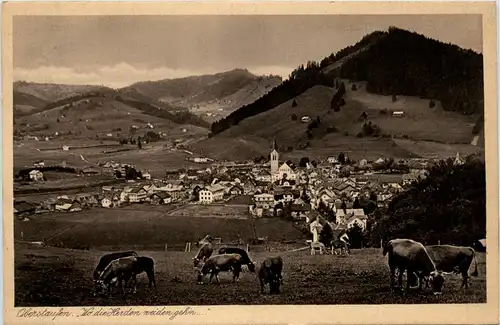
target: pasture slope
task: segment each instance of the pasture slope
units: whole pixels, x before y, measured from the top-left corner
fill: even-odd
[[[272,109],[245,119],[219,134],[191,145],[189,150],[202,153],[217,159],[235,159],[239,160],[250,159],[260,155],[268,156],[274,136],[282,153],[288,148],[310,152],[309,155],[316,156],[316,149],[324,149],[326,156],[335,155],[340,151],[350,153],[351,158],[388,157],[403,158],[436,155],[442,151],[438,146],[421,146],[426,149],[413,152],[403,142],[394,141],[406,137],[416,143],[429,143],[446,144],[454,153],[479,152],[484,149],[469,144],[473,140],[472,129],[477,117],[463,115],[456,112],[444,111],[440,102],[436,101],[435,107],[429,109],[429,100],[408,96],[398,96],[398,100],[392,103],[392,97],[367,92],[365,82],[354,82],[344,79],[346,90],[344,97],[346,105],[342,106],[339,112],[335,112],[329,107],[335,89],[324,86],[314,86],[295,98],[298,106],[292,107],[292,99]],[[370,137],[359,138],[355,136],[361,131],[364,121],[361,116],[364,111],[367,116],[367,120],[381,128],[381,133],[390,138]],[[322,124],[312,139],[308,139],[306,133],[308,124],[300,121],[302,116],[308,116],[312,119],[320,118]],[[405,116],[401,118],[392,117],[390,111],[405,111]],[[325,132],[328,127],[335,127],[337,132],[329,133]],[[352,90],[352,84],[356,84],[356,90]],[[297,120],[291,118],[295,113]],[[381,113],[386,108],[388,113]]]
[[[93,297],[92,271],[104,251],[84,251],[45,247],[34,247],[27,244],[15,244],[15,306],[60,306],[177,305],[321,304],[406,304],[429,303],[480,303],[486,301],[486,267],[484,254],[478,253],[479,277],[471,277],[470,288],[459,291],[460,276],[447,276],[442,296],[436,297],[429,290],[411,293],[406,296],[391,291],[389,287],[389,272],[386,260],[379,249],[353,250],[348,257],[325,255],[310,256],[308,250],[292,252],[255,252],[250,249],[250,257],[258,263],[268,256],[280,254],[284,261],[284,284],[280,295],[261,294],[256,276],[248,271],[245,266],[238,283],[231,283],[231,274],[221,273],[221,284],[208,284],[198,285],[193,272],[192,257],[195,253],[146,251],[137,251],[140,255],[152,257],[155,261],[157,291],[147,288],[147,277],[143,274],[138,277],[138,292],[134,295],[128,295],[124,300],[118,292],[110,297]]]

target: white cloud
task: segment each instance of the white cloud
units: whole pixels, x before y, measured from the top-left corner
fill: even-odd
[[[212,69],[197,70],[181,69],[173,69],[166,67],[162,67],[150,69],[145,69],[137,68],[126,63],[120,63],[113,66],[105,66],[89,71],[80,72],[66,67],[44,66],[34,69],[14,68],[14,80],[18,81],[22,80],[31,82],[68,84],[81,85],[103,85],[115,88],[123,87],[139,81],[149,81],[178,78],[197,75],[218,73],[223,71]],[[280,66],[263,66],[250,68],[248,70],[253,73],[259,75],[267,75],[272,74],[281,76],[286,79],[290,73],[294,69]]]

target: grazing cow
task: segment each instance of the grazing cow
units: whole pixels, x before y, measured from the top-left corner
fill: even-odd
[[[215,255],[207,259],[199,270],[198,268],[197,271],[198,275],[197,280],[198,284],[203,284],[203,276],[210,274],[210,278],[209,283],[211,283],[213,276],[215,276],[218,284],[220,281],[218,274],[220,272],[226,272],[233,271],[233,283],[239,279],[239,275],[241,271],[242,259],[241,255],[237,254],[223,254],[221,255]]]
[[[124,252],[119,252],[107,254],[101,257],[93,273],[93,276],[94,284],[96,288],[96,293],[99,289],[98,286],[97,281],[99,277],[104,270],[109,264],[112,261],[122,257],[133,256],[138,257],[138,254],[134,251],[126,251]]]
[[[383,255],[388,254],[388,261],[391,273],[391,287],[394,287],[394,277],[396,268],[399,269],[399,286],[402,287],[402,277],[404,272],[407,271],[407,274],[410,280],[414,273],[418,273],[422,276],[428,277],[431,283],[434,295],[441,294],[442,287],[444,280],[442,272],[437,270],[435,265],[429,256],[425,248],[421,243],[408,239],[393,239],[386,243],[383,250]],[[407,281],[406,290],[407,292],[409,290],[411,281]]]
[[[109,297],[111,293],[111,288],[114,284],[118,282],[121,290],[122,295],[124,295],[124,291],[123,280],[125,280],[125,284],[131,277],[134,284],[134,294],[137,290],[136,285],[136,279],[137,261],[138,263],[137,257],[133,256],[128,256],[126,257],[122,257],[111,261],[105,269],[100,275],[97,281],[102,293],[103,292],[107,291]]]
[[[469,279],[468,271],[473,260],[475,265],[474,271],[470,274],[473,276],[478,276],[477,262],[474,248],[469,247],[446,245],[433,245],[425,247],[429,255],[436,266],[436,268],[445,272],[451,272],[462,275],[462,283],[460,288],[468,288],[468,277]]]
[[[144,272],[146,273],[149,281],[149,288],[152,288],[153,285],[156,290],[156,286],[154,270],[154,261],[151,257],[139,256],[141,257],[137,257],[137,263],[134,264],[133,272],[129,274],[125,274],[124,277],[125,283],[127,283],[130,277],[138,275]]]
[[[247,265],[248,268],[250,272],[255,273],[255,266],[253,262],[250,259],[246,250],[236,247],[230,247],[224,246],[219,249],[218,253],[221,254],[238,254],[242,256],[241,263],[243,265]]]
[[[280,294],[280,284],[282,284],[282,276],[283,262],[281,256],[271,257],[265,259],[262,263],[260,267],[258,275],[261,289],[261,293],[264,293],[264,285],[269,284],[270,294]]]
[[[134,251],[128,251],[124,252],[120,252],[112,253],[102,256],[99,262],[94,271],[93,275],[93,279],[96,281],[99,277],[103,270],[108,266],[110,262],[121,257],[133,256],[138,257],[138,254]]]

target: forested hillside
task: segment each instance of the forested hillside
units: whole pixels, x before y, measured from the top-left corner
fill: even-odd
[[[441,101],[443,109],[469,115],[483,113],[483,72],[482,55],[456,46],[431,39],[419,34],[392,27],[386,32],[374,32],[364,37],[360,42],[330,55],[318,63],[312,61],[295,69],[287,80],[253,103],[242,107],[225,118],[213,123],[211,129],[213,135],[220,133],[247,118],[269,110],[297,96],[315,85],[333,86],[335,77],[367,82],[366,91],[384,95],[399,95],[416,96]],[[476,134],[482,126],[480,121],[475,129]]]
[[[469,156],[463,165],[454,165],[454,159],[443,160],[429,169],[427,178],[414,183],[410,188],[393,199],[387,210],[382,212],[371,232],[371,237],[376,242],[382,238],[410,238],[430,244],[435,244],[439,241],[444,244],[471,245],[477,240],[486,237],[486,191],[485,162],[473,156]]]
[[[388,31],[387,36],[379,39],[371,45],[369,49],[345,61],[340,70],[340,76],[344,78],[367,81],[367,91],[387,95],[402,95],[417,96],[440,100],[445,110],[454,111],[469,115],[483,112],[483,56],[470,50],[465,50],[455,45],[443,43],[412,32],[392,27]]]

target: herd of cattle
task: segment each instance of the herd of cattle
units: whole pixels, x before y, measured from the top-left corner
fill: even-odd
[[[398,287],[402,288],[403,273],[407,273],[406,291],[417,285],[420,291],[423,283],[431,287],[435,295],[441,294],[444,281],[443,274],[453,273],[462,275],[462,282],[461,287],[468,288],[469,269],[474,259],[475,268],[471,275],[478,276],[477,263],[474,248],[448,245],[426,246],[416,241],[408,239],[391,239],[383,247],[383,256],[388,255],[391,288],[395,288],[396,271],[398,271]],[[137,292],[137,283],[136,276],[144,272],[148,275],[150,288],[156,288],[154,261],[149,257],[140,256],[134,251],[107,254],[101,258],[94,272],[93,277],[96,291],[94,295],[106,293],[110,296],[112,287],[119,286],[123,295],[125,295],[125,289],[130,281],[134,284],[130,291]],[[197,274],[197,283],[202,285],[204,276],[210,275],[209,282],[210,284],[214,276],[219,284],[219,272],[233,272],[233,282],[237,282],[243,266],[245,264],[250,272],[255,273],[256,269],[246,250],[236,247],[222,246],[216,255],[212,255],[213,251],[212,238],[207,236],[200,242],[201,246],[197,254],[193,259],[195,274]],[[269,287],[270,294],[279,294],[282,283],[283,260],[281,256],[267,257],[261,264],[257,273],[260,284],[261,293],[264,293],[265,285]]]

